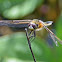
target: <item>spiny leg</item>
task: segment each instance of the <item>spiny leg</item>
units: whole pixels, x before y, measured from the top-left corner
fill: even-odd
[[[31,38],[31,42],[35,39],[36,35],[35,31],[33,31]]]
[[[32,29],[29,33],[29,37],[31,35],[32,31]]]
[[[35,30],[30,32],[30,37],[28,38],[32,41],[35,39],[36,35]]]
[[[27,35],[30,41],[30,42],[34,40],[36,36],[35,30],[33,30],[28,33],[27,27],[26,29],[25,27],[26,33]]]

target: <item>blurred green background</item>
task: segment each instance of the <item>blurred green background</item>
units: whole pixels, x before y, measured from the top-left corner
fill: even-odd
[[[32,19],[40,19],[44,21],[51,21],[49,20],[53,21],[53,25],[47,28],[50,28],[61,40],[62,38],[62,1],[60,0],[0,0],[0,20],[13,20],[17,19],[15,20]],[[0,62],[34,62],[30,51],[26,37],[26,35],[25,30],[19,28],[19,29],[14,28],[10,28],[7,26],[0,26]],[[58,41],[59,47],[56,47],[56,46],[45,29],[42,30],[38,32],[36,32],[36,39],[31,42],[33,51],[36,59],[37,61],[38,62],[62,62],[62,46]]]

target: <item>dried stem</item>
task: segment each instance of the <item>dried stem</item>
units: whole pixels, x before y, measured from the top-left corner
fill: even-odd
[[[36,62],[36,60],[32,50],[30,41],[28,35],[27,28],[25,28],[26,32],[26,35],[28,42],[29,47],[34,60],[34,62]]]

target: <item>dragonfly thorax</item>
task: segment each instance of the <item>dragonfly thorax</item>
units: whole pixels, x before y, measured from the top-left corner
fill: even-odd
[[[31,30],[35,30],[43,27],[43,24],[40,22],[35,21],[34,23],[34,21],[28,24],[28,28]]]

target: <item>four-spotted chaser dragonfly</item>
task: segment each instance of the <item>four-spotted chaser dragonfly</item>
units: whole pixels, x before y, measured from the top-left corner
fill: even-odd
[[[52,25],[53,22],[51,21],[43,22],[42,20],[34,19],[32,20],[11,20],[7,21],[3,20],[5,21],[0,20],[0,26],[4,26],[2,25],[6,26],[13,27],[26,28],[26,27],[30,30],[29,34],[28,31],[27,31],[29,39],[32,39],[34,36],[34,39],[36,35],[35,31],[38,31],[44,28],[45,28],[50,35],[52,39],[56,45],[57,47],[58,45],[57,41],[59,41],[62,45],[62,40],[61,40],[48,28],[47,27],[51,25]]]

